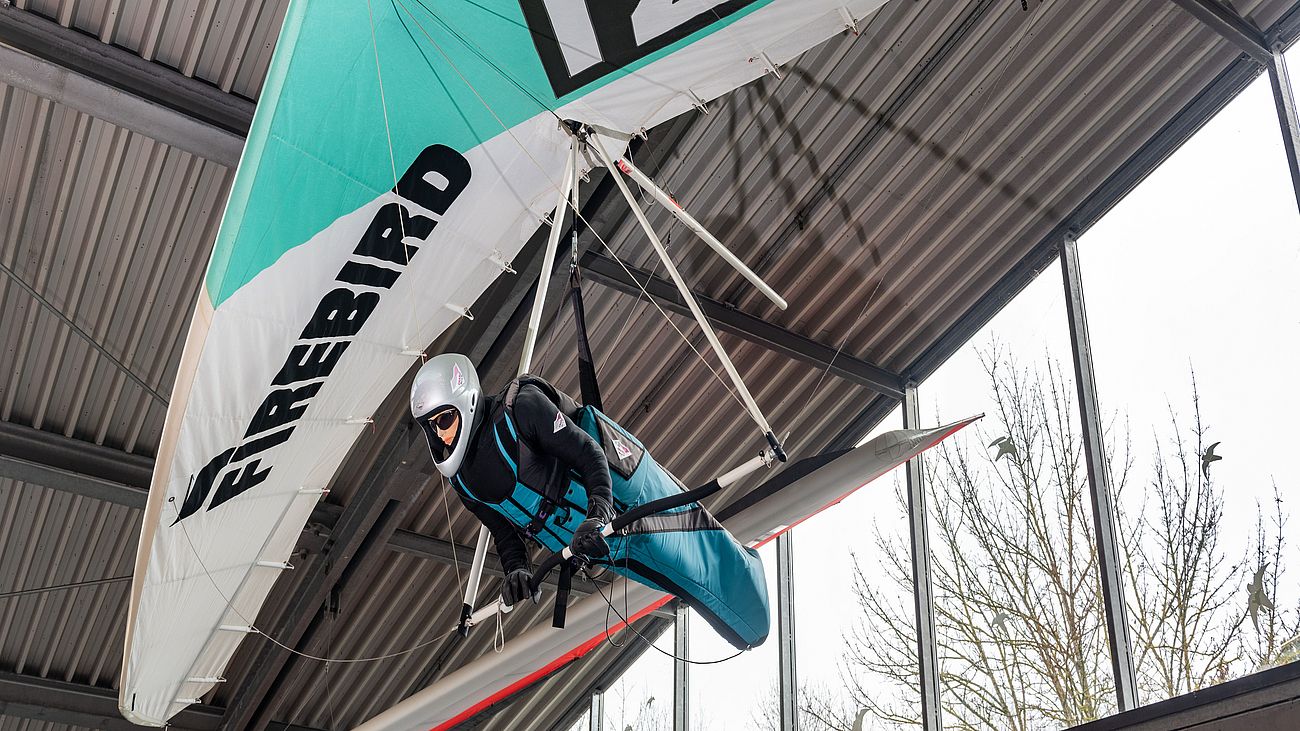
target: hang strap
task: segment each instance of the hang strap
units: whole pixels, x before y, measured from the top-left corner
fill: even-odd
[[[596,369],[589,341],[585,318],[585,310],[582,298],[580,270],[577,266],[572,266],[569,283],[571,300],[575,322],[578,370],[582,401],[586,405],[592,406],[600,411],[604,411],[596,374]]]
[[[560,572],[557,583],[557,590],[553,614],[553,627],[562,629],[565,625],[568,599],[572,587],[573,565],[572,561],[566,560],[561,563]]]

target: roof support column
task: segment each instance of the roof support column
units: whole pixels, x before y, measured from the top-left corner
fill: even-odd
[[[1278,47],[1271,51],[1270,61],[1267,65],[1270,82],[1283,138],[1283,142],[1298,207],[1300,207],[1300,160],[1297,152],[1300,147],[1300,117],[1298,117],[1295,96],[1283,54]]]
[[[591,704],[589,718],[589,731],[603,731],[604,723],[604,690],[598,688],[591,697]]]
[[[674,654],[677,656],[674,662],[673,711],[673,731],[689,731],[689,693],[690,689],[689,676],[690,664],[685,660],[689,655],[689,609],[685,602],[678,601],[676,605]]]
[[[794,616],[792,531],[778,536],[776,548],[777,560],[777,595],[778,617],[780,712],[780,730],[785,731],[798,731],[798,687],[795,652],[796,648]]]
[[[1066,235],[1062,243],[1061,254],[1066,304],[1079,402],[1085,455],[1097,542],[1098,562],[1118,709],[1122,712],[1137,707],[1139,703],[1124,595],[1113,501],[1105,459],[1099,402],[1097,397],[1077,243],[1073,235]]]
[[[917,654],[921,695],[921,727],[923,731],[942,731],[937,643],[934,616],[934,596],[931,582],[930,559],[931,554],[928,533],[928,512],[926,507],[924,475],[922,470],[921,455],[907,461],[906,474],[911,541],[917,642]],[[907,383],[903,399],[903,420],[905,429],[919,429],[920,421],[916,383]]]

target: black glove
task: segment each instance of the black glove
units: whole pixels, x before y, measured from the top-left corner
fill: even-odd
[[[575,531],[570,547],[574,555],[590,559],[596,559],[608,556],[610,552],[607,540],[600,534],[606,523],[597,518],[586,518]]]
[[[575,555],[591,559],[603,558],[609,555],[610,551],[606,538],[601,535],[601,531],[614,517],[614,513],[611,507],[602,500],[593,500],[588,509],[587,517],[575,531],[570,547]]]
[[[511,571],[505,577],[502,593],[502,600],[506,605],[511,606],[522,602],[529,597],[535,605],[540,597],[540,591],[531,591],[531,572],[524,568],[519,568]]]

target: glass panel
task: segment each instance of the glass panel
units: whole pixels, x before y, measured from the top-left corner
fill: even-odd
[[[772,612],[772,633],[763,645],[724,662],[689,666],[691,731],[739,731],[766,725],[763,714],[766,700],[775,696],[778,676],[778,644],[776,640],[776,590],[775,583],[776,567],[775,540],[758,549],[765,571]],[[689,658],[696,662],[707,662],[732,657],[737,651],[716,633],[698,614],[693,611],[689,613]]]
[[[1038,729],[1071,726],[1106,715],[1115,703],[1100,591],[1092,510],[1084,461],[1060,266],[1048,268],[919,389],[922,416],[941,423],[982,411],[986,417],[929,454],[926,465],[944,727],[951,728]]]
[[[1295,659],[1299,621],[1294,547],[1286,537],[1300,471],[1292,457],[1296,439],[1288,419],[1300,409],[1296,377],[1300,370],[1300,249],[1297,245],[1300,224],[1267,75],[1259,78],[1080,241],[1099,393],[1108,429],[1112,479],[1119,492],[1129,618],[1142,703],[1151,703]]]
[[[880,652],[895,658],[909,678],[917,673],[913,638],[881,648],[882,635],[869,626],[862,611],[863,601],[878,601],[912,614],[909,532],[903,471],[901,467],[792,529],[795,599],[796,667],[800,687],[799,726],[802,731],[852,728],[858,710],[873,701],[888,706],[913,703],[914,681],[897,683],[871,672]],[[869,436],[902,427],[901,409],[895,408]],[[882,558],[898,554],[881,546],[903,546],[905,561],[900,565]],[[773,720],[778,701],[772,698]],[[777,730],[776,722],[763,727]],[[905,574],[907,584],[896,579]]]
[[[590,714],[591,716],[590,708],[583,713],[581,717],[574,725],[569,728],[569,731],[588,731],[590,722]]]
[[[608,731],[671,731],[673,710],[673,669],[674,633],[672,625],[653,639],[654,643],[619,679],[606,689],[604,701],[604,728]],[[634,635],[626,632],[619,636],[621,640],[643,642]]]

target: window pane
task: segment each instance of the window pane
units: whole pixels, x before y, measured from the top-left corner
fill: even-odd
[[[1294,386],[1300,367],[1300,248],[1297,243],[1300,224],[1267,75],[1263,75],[1080,240],[1099,392],[1108,430],[1112,478],[1120,493],[1128,610],[1142,703],[1150,703],[1251,673],[1295,656],[1285,647],[1298,631],[1294,546],[1286,538],[1298,478],[1290,416],[1300,410],[1300,390]]]
[[[799,726],[802,731],[851,728],[858,710],[874,703],[887,707],[914,707],[916,663],[912,636],[900,642],[861,611],[864,603],[880,603],[908,618],[913,613],[911,587],[895,579],[904,574],[910,578],[910,543],[905,497],[898,499],[904,487],[901,467],[856,492],[841,502],[792,529],[795,594],[796,666],[800,689]],[[883,654],[899,664],[903,681],[873,672]],[[869,436],[902,427],[901,410],[896,408]],[[889,560],[898,552],[881,548],[901,544],[907,553],[901,566]],[[777,729],[775,722],[763,728]]]
[[[579,720],[569,728],[569,731],[587,731],[590,724],[590,708],[584,712]]]
[[[763,718],[766,699],[774,696],[778,678],[776,629],[775,544],[774,540],[758,550],[763,563],[772,613],[772,631],[767,641],[759,647],[722,663],[693,665],[689,668],[691,729],[701,731],[717,731],[746,730],[765,725]],[[689,615],[689,658],[695,662],[717,660],[735,655],[737,651],[716,633],[698,614],[692,611]]]
[[[636,731],[671,731],[673,707],[673,667],[674,633],[671,625],[654,639],[654,646],[647,648],[642,656],[615,682],[605,690],[604,707],[604,728],[608,731],[623,731],[630,728]],[[619,634],[619,641],[644,642],[639,637],[629,632]]]
[[[1110,713],[1115,704],[1096,558],[1093,516],[1083,453],[1060,265],[1049,267],[962,349],[919,388],[923,419],[940,423],[984,411],[985,418],[926,455],[926,471],[944,727],[950,728],[1036,729],[1069,727]]]

